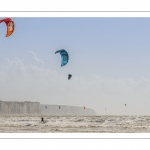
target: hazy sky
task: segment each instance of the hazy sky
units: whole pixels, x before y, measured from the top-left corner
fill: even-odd
[[[6,38],[6,27],[4,23],[0,23],[0,100],[5,101],[35,101],[44,104],[52,104],[78,106],[91,108],[101,115],[150,115],[150,18],[12,18],[15,23],[15,31],[10,37]],[[67,50],[69,54],[69,61],[67,65],[61,68],[61,59],[60,54],[55,54],[55,51],[63,48]],[[71,80],[67,79],[69,73],[73,75]]]

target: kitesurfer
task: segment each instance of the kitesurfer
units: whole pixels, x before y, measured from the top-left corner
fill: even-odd
[[[45,123],[44,122],[44,118],[42,117],[41,117],[41,122]]]
[[[70,73],[68,76],[68,80],[70,80],[72,76]]]

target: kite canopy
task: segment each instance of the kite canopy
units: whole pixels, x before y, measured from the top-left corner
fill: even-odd
[[[0,23],[5,22],[6,26],[7,26],[7,30],[6,37],[8,37],[13,33],[15,25],[13,21],[9,18],[5,18],[7,19],[0,20]]]
[[[62,49],[61,50],[57,50],[55,53],[55,54],[60,53],[61,57],[61,67],[66,65],[67,64],[69,60],[69,56],[66,50]]]

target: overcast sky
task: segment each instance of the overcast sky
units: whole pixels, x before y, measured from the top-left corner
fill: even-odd
[[[6,38],[6,25],[3,23],[0,24],[0,100],[5,101],[34,101],[39,102],[42,104],[54,104],[86,107],[94,109],[99,115],[150,115],[150,18],[12,18],[15,23],[15,31],[10,37]],[[55,54],[55,51],[63,48],[68,51],[70,60],[67,65],[61,68],[61,59],[60,54]],[[69,73],[73,75],[71,80],[67,79]]]

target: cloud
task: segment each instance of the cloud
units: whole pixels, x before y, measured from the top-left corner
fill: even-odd
[[[138,114],[141,109],[143,103],[143,109],[145,109],[142,114],[150,112],[148,110],[150,94],[150,80],[143,78],[137,80],[125,78],[119,79],[111,78],[103,78],[99,75],[93,74],[78,76],[73,75],[72,79],[68,80],[66,75],[61,74],[55,71],[45,68],[43,60],[39,59],[34,53],[30,51],[25,57],[24,59],[15,58],[11,60],[7,58],[5,60],[0,66],[0,99],[10,101],[37,101],[44,104],[59,104],[81,106],[86,106],[94,109],[99,112],[103,114],[104,112],[102,111],[103,107],[111,107],[109,114],[124,114],[123,110],[121,110],[120,105],[126,103],[133,106],[127,113],[131,114],[135,113]],[[137,105],[140,108],[133,108]]]
[[[39,67],[43,67],[44,66],[44,62],[40,59],[38,59],[35,53],[31,51],[29,51],[26,55],[24,59],[23,60],[24,65],[26,66],[31,65]]]

